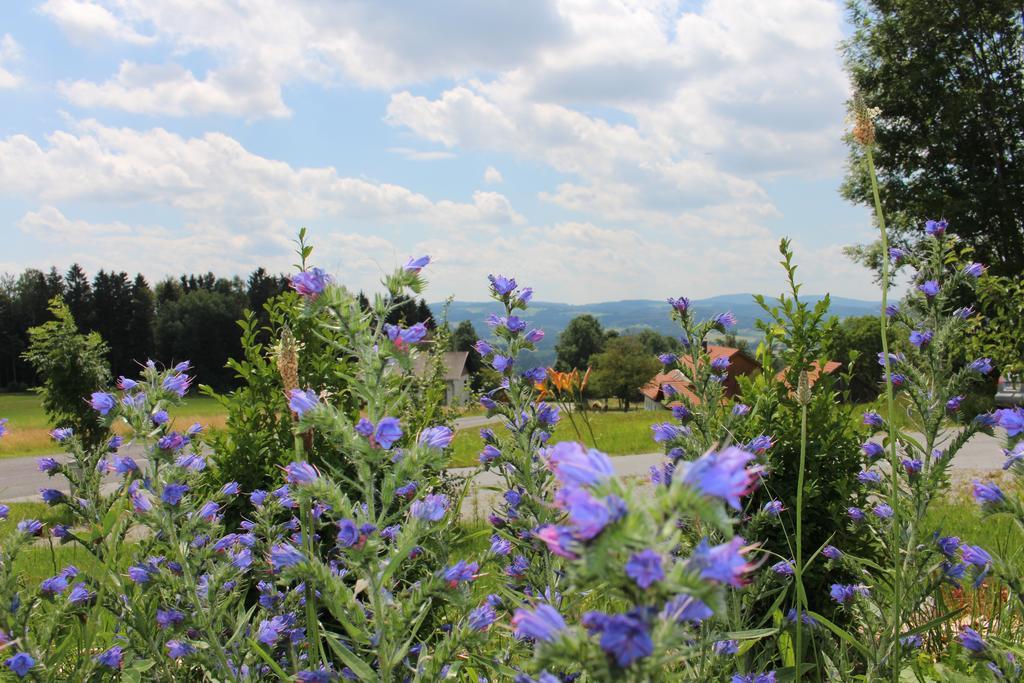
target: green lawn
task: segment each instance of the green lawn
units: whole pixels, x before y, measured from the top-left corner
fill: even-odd
[[[41,406],[40,398],[35,393],[20,393],[16,394],[0,394],[0,418],[8,418],[8,434],[0,440],[0,458],[47,454],[59,451],[49,436],[49,432],[55,425],[49,424]],[[224,425],[225,415],[220,406],[213,399],[205,397],[190,397],[174,412],[173,416],[177,422],[186,426],[198,421],[208,427],[216,428]]]
[[[554,432],[551,443],[582,440],[589,446],[595,446],[610,455],[623,455],[655,452],[661,449],[652,440],[651,425],[658,422],[671,421],[671,414],[667,411],[647,411],[639,410],[626,413],[613,411],[588,413],[596,442],[592,441],[580,414],[574,414],[573,418],[583,434],[583,439],[578,436],[568,415],[563,414]],[[477,464],[477,458],[483,447],[478,428],[459,430],[453,442],[453,467],[470,466]],[[497,432],[504,428],[501,424],[491,425]]]

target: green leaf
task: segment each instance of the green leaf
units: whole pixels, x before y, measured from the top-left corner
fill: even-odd
[[[818,621],[842,640],[862,654],[867,660],[873,660],[870,650],[853,635],[838,626],[823,616],[813,611],[807,613]]]
[[[352,652],[333,637],[326,635],[325,640],[337,656],[363,681],[370,681],[375,679],[375,675],[372,669]]]

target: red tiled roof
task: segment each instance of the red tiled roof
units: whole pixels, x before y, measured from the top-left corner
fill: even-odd
[[[811,365],[811,369],[808,372],[809,386],[813,386],[822,374],[831,375],[843,365],[838,361],[826,361],[823,370],[819,365],[818,361],[814,361]],[[785,382],[785,377],[789,368],[785,368],[776,374],[776,380],[780,382]]]

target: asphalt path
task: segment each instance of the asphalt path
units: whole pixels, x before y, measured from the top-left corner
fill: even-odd
[[[62,477],[49,478],[38,469],[38,457],[0,459],[0,500],[8,502],[38,501],[40,488],[55,488],[68,491]],[[964,479],[1000,470],[1005,459],[1001,446],[1004,441],[1001,434],[998,438],[977,433],[957,454],[952,461],[953,477]],[[492,472],[480,472],[473,480],[472,492],[464,507],[464,515],[478,516],[473,510],[480,512],[489,508],[492,497],[498,494],[494,490],[500,483],[500,477]],[[665,462],[662,453],[641,454],[617,456],[612,458],[617,474],[623,477],[647,477],[651,467]],[[456,419],[456,429],[478,427],[495,422],[499,419],[480,416]],[[121,453],[130,455],[142,464],[141,449],[129,446],[121,449]],[[458,468],[451,470],[453,474],[468,476],[473,474],[475,468]],[[64,458],[63,453],[52,456],[60,460]],[[118,480],[112,477],[111,485]]]

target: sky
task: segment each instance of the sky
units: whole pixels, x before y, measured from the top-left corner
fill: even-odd
[[[81,263],[91,274],[102,268],[144,273],[152,279],[188,271],[244,275],[261,265],[276,273],[291,270],[296,230],[305,225],[316,248],[313,261],[353,288],[374,289],[384,272],[421,253],[431,255],[429,299],[484,300],[488,273],[504,273],[534,287],[538,299],[571,303],[779,291],[785,281],[778,265],[778,239],[791,236],[806,292],[875,299],[871,273],[842,256],[842,246],[872,239],[870,214],[837,195],[847,160],[842,138],[849,86],[837,45],[847,32],[842,3],[829,0],[289,0],[29,0],[2,4],[0,22],[0,273]]]

